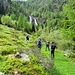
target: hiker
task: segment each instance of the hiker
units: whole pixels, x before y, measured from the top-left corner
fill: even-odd
[[[56,46],[53,41],[51,44],[51,59],[55,58],[54,57],[54,53]]]
[[[39,49],[41,49],[42,43],[40,36],[38,39],[37,45]]]
[[[29,35],[27,33],[26,40],[27,41],[29,42]]]
[[[45,50],[47,50],[47,49],[50,50],[49,45],[50,47],[50,42],[48,41],[46,41],[46,49]]]

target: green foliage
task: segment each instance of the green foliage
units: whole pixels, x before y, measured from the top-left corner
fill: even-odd
[[[11,24],[13,28],[17,29],[17,21],[15,20],[13,20],[12,19]]]
[[[74,65],[75,65],[74,62],[71,62],[73,61],[68,58],[64,56],[64,52],[62,51],[58,51],[60,50],[56,51],[55,56],[56,54],[55,58],[55,62],[56,60],[55,64],[54,68],[55,67],[57,72],[58,72],[60,73],[56,75],[68,75],[69,74],[74,75],[75,74],[74,69],[75,68]],[[58,64],[58,62],[59,62],[59,63]],[[67,70],[67,68],[68,68],[68,69]]]
[[[29,56],[30,60],[31,61],[24,61],[20,59],[15,58],[15,56],[14,56],[16,52],[21,52],[19,53],[24,52],[29,52],[27,51],[31,48],[28,48],[31,47],[32,49],[32,47],[36,46],[33,41],[34,41],[31,36],[31,40],[32,38],[31,42],[28,42],[27,44],[24,34],[25,34],[27,33],[22,34],[24,33],[20,31],[16,31],[15,29],[11,28],[10,29],[6,26],[0,25],[0,32],[1,36],[5,36],[6,37],[1,37],[0,40],[0,53],[1,57],[0,55],[1,62],[0,60],[1,67],[0,65],[0,71],[4,72],[5,75],[10,74],[14,74],[15,70],[16,71],[23,74],[24,75],[28,75],[26,74],[32,75],[36,74],[37,75],[44,75],[45,74],[50,75],[48,73],[41,64],[38,58],[33,55],[31,55]]]
[[[66,27],[67,25],[69,29],[70,28],[73,26],[74,27],[75,20],[74,22],[75,12],[74,14],[75,10],[73,9],[75,6],[75,2],[73,2],[73,3],[65,5],[63,8],[64,13],[65,17],[65,22],[67,22],[66,25]],[[66,10],[66,8],[67,8],[67,9]],[[69,25],[70,26],[68,26],[68,25]]]
[[[11,3],[11,0],[6,0],[10,3]]]
[[[4,16],[4,14],[1,18],[1,19],[2,24],[6,25],[4,24],[10,25],[11,23],[11,17],[7,16],[9,15]]]
[[[16,47],[7,45],[2,49],[0,50],[0,54],[3,55],[5,55],[15,53],[14,51]]]
[[[29,33],[31,32],[31,27],[32,27],[30,23],[28,22],[27,17],[24,16],[24,18],[21,12],[18,19],[18,23],[17,28],[21,30],[25,31]]]
[[[3,25],[7,25],[7,26],[16,28],[17,27],[16,23],[18,22],[16,20],[12,20],[10,16],[6,15],[4,17],[4,14],[1,18],[1,21]]]
[[[30,57],[31,63],[35,64],[34,63],[36,64],[39,63],[39,60],[37,59],[38,58],[31,54],[29,55]]]
[[[36,64],[37,61],[36,61],[37,59],[36,59],[33,61],[33,59],[31,59],[34,63],[31,62],[28,62],[28,61],[22,61],[16,58],[9,58],[5,61],[5,64],[2,66],[2,71],[7,74],[13,73],[14,74],[15,71],[19,72],[19,73],[26,74],[26,75],[29,74],[30,75],[36,74],[36,75],[43,75],[43,74],[47,74],[48,75],[48,73],[44,70],[43,66],[39,65]],[[35,60],[36,62],[34,62]],[[35,57],[34,57],[35,58]]]
[[[30,24],[28,21],[26,16],[24,15],[30,15],[30,14],[34,16],[41,22],[40,25],[43,24],[48,26],[42,30],[39,25],[39,31],[33,36],[37,36],[36,37],[40,35],[43,39],[45,42],[45,40],[49,40],[50,42],[54,41],[56,44],[57,48],[61,49],[62,50],[66,50],[68,49],[73,51],[74,53],[75,47],[75,19],[74,21],[75,15],[75,0],[42,0],[35,0],[37,1],[32,0],[28,0],[25,4],[25,2],[16,2],[12,1],[11,6],[9,1],[9,3],[6,11],[5,14],[7,13],[11,16],[6,15],[1,17],[1,20],[2,24],[6,25],[10,27],[15,27],[13,28],[17,29],[31,33],[31,27],[33,32],[34,31],[35,33],[35,26]],[[0,54],[4,55],[13,54],[11,53],[16,53],[17,51],[21,52],[29,49],[29,47],[33,47],[34,49],[35,44],[31,42],[37,42],[37,39],[33,40],[29,43],[26,42],[24,38],[26,37],[20,33],[20,34],[12,29],[8,30],[5,26],[4,29],[1,26],[0,29]],[[23,61],[23,62],[18,59],[14,58],[15,59],[10,59],[8,56],[7,60],[2,61],[0,62],[5,62],[5,64],[2,64],[2,71],[3,71],[8,74],[8,72],[13,74],[15,70],[16,71],[23,73],[23,75],[48,75],[48,73],[43,69],[45,68],[38,63],[40,63],[38,59],[34,56],[32,55],[30,56],[31,60],[30,62]],[[72,70],[68,67],[71,67],[73,66],[69,61],[69,60],[62,55],[62,52],[60,55],[60,52],[56,51],[56,57],[58,58],[55,58],[55,64],[51,71],[50,72],[51,75],[66,75],[70,74],[74,75],[75,74],[74,70],[74,66]],[[46,56],[51,53],[43,51],[45,47],[43,45],[42,55],[43,53]],[[73,54],[68,55],[72,58],[75,58],[75,55]],[[0,56],[0,60],[1,59],[5,56]],[[1,2],[1,7],[3,6]],[[45,23],[42,22],[45,20]],[[71,71],[73,72],[71,74],[70,70]],[[69,2],[69,4],[66,3]],[[63,11],[62,8],[62,6],[63,7]],[[13,38],[10,37],[12,36]],[[11,64],[13,63],[14,65]],[[65,62],[67,61],[69,62]],[[64,69],[63,67],[64,65]],[[68,68],[68,70],[66,69]],[[5,6],[6,8],[6,5]],[[63,6],[64,5],[64,8]],[[2,14],[2,11],[1,12]],[[48,33],[49,32],[51,33]]]
[[[14,58],[10,59],[12,58],[9,58],[4,65],[2,69],[2,71],[6,73],[10,73],[10,71],[11,71],[18,67],[21,67],[22,65],[21,61],[16,58],[12,59]]]
[[[29,23],[26,17],[24,17],[23,20],[23,25],[24,31],[28,32],[29,34],[31,31],[32,25]]]
[[[16,15],[15,14],[11,14],[11,16],[12,20],[16,20]]]
[[[23,24],[23,16],[21,12],[18,19],[18,29],[21,29]]]
[[[70,53],[68,56],[71,58],[75,58],[75,54],[74,53]]]
[[[51,25],[51,21],[50,20],[51,19],[47,20],[47,25],[49,29],[48,29],[50,33]]]
[[[1,18],[1,20],[2,24],[6,25],[10,27],[12,27],[16,29],[21,29],[19,30],[25,31],[29,33],[31,32],[32,25],[29,23],[26,17],[23,17],[22,13],[20,13],[19,17],[18,22],[15,20],[11,20],[14,19],[14,14],[11,15],[11,17],[7,15],[4,16],[4,14]]]
[[[2,60],[2,55],[0,55],[0,60]]]

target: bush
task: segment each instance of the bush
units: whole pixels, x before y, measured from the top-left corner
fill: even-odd
[[[31,32],[32,26],[28,21],[26,24],[25,22],[24,31],[25,31],[29,33]]]
[[[12,21],[11,17],[7,16],[9,15],[4,16],[4,14],[1,18],[1,20],[2,24],[6,25],[11,26],[11,21]]]
[[[17,21],[16,20],[12,20],[12,18],[10,16],[6,15],[4,17],[4,14],[1,18],[1,21],[3,25],[7,25],[7,26],[16,28],[17,26]]]
[[[31,63],[37,63],[35,64],[39,63],[39,60],[37,59],[38,58],[31,54],[29,55],[30,57]]]
[[[70,53],[69,56],[71,58],[75,58],[75,54],[74,53]]]
[[[0,54],[4,55],[11,54],[17,52],[15,51],[16,47],[14,46],[10,46],[6,45],[3,49],[0,50]]]
[[[16,30],[17,25],[17,21],[16,20],[12,20],[11,23],[11,27],[14,27]]]
[[[30,62],[28,61],[23,61],[17,58],[8,58],[5,62],[5,63],[2,67],[2,71],[6,74],[14,74],[15,71],[24,75],[49,75],[48,72],[45,71],[43,66],[37,63],[38,59],[37,61],[37,57],[36,59],[32,54],[32,57],[30,58],[32,58]]]
[[[0,60],[2,60],[2,55],[0,55]]]

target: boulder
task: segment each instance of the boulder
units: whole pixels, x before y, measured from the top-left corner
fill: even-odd
[[[30,61],[30,60],[27,54],[23,53],[21,53],[17,52],[15,55],[15,57],[20,58],[20,59]]]
[[[21,56],[19,52],[18,51],[15,55],[15,57],[20,58],[21,58]]]
[[[27,54],[23,53],[19,54],[21,55],[21,59],[24,60],[30,61],[30,60]]]
[[[4,75],[4,73],[2,72],[0,72],[0,75]]]

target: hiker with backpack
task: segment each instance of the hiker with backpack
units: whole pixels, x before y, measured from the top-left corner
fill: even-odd
[[[37,45],[40,50],[42,46],[42,41],[40,37],[38,39]]]
[[[56,46],[53,41],[51,44],[51,59],[55,58],[54,57],[54,53]]]
[[[26,37],[26,41],[29,42],[29,34],[27,34]]]
[[[50,42],[48,41],[46,41],[46,47],[45,52],[47,49],[50,50],[49,45],[50,47]]]

